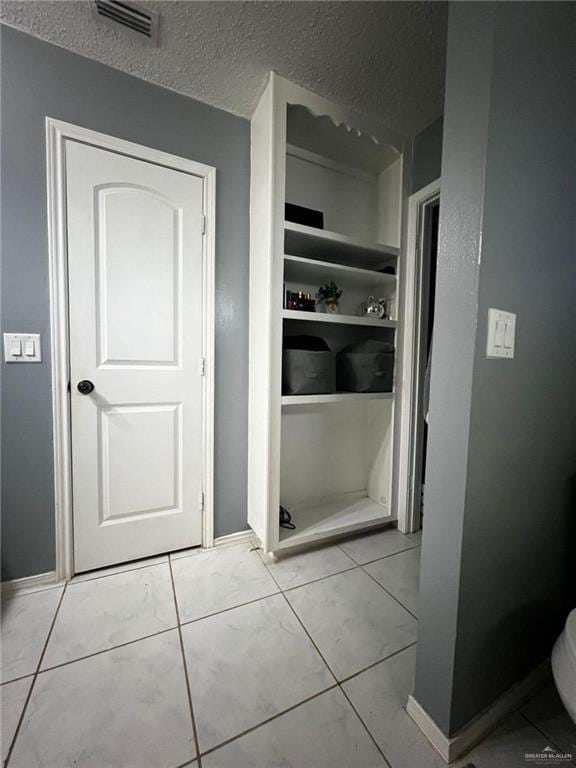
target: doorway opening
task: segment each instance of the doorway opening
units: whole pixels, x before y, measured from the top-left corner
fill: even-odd
[[[430,370],[433,350],[433,332],[435,303],[440,201],[440,179],[411,196],[409,203],[405,306],[406,328],[403,347],[403,380],[402,387],[403,409],[401,431],[401,449],[399,476],[399,529],[406,533],[418,531],[422,526],[422,514],[425,489],[428,436],[428,417]]]
[[[436,287],[436,280],[440,202],[439,197],[424,207],[422,212],[423,216],[422,228],[423,232],[423,244],[421,257],[423,278],[422,295],[422,320],[420,333],[422,349],[422,364],[419,375],[424,379],[419,383],[422,395],[416,411],[416,426],[417,440],[421,440],[421,449],[418,463],[415,467],[416,481],[420,483],[420,494],[416,493],[415,504],[420,503],[420,528],[423,523],[424,500],[426,473],[428,438],[428,423],[430,378]]]

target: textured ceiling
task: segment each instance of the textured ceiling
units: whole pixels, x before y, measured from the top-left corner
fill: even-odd
[[[75,52],[244,117],[251,116],[270,69],[315,92],[380,119],[397,130],[413,136],[442,113],[447,8],[444,2],[370,2],[340,1],[212,2],[172,0],[140,0],[142,5],[161,12],[160,45],[157,49],[92,17],[89,0],[2,0],[0,15],[5,23]]]

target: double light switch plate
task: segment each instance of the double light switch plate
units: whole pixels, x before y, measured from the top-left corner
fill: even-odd
[[[490,308],[488,314],[487,358],[504,358],[511,359],[514,357],[515,335],[516,315],[502,310]]]
[[[8,363],[22,363],[41,362],[41,343],[39,334],[17,333],[4,333],[4,360]]]

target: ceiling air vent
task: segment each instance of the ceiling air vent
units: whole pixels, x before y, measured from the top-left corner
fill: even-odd
[[[93,10],[97,17],[109,24],[120,25],[136,36],[148,40],[154,45],[158,45],[159,14],[133,2],[122,2],[118,0],[93,0]]]

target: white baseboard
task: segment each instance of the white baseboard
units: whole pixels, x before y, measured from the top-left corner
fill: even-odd
[[[58,584],[55,571],[48,572],[18,579],[2,582],[1,589],[3,596],[8,596],[16,594],[20,595],[35,592],[54,587]]]
[[[435,722],[415,699],[410,695],[407,703],[406,710],[427,739],[443,759],[448,763],[450,750],[450,739],[442,731]]]
[[[446,763],[450,763],[462,757],[480,742],[504,720],[521,706],[533,693],[544,685],[550,677],[550,664],[547,659],[521,681],[513,686],[501,696],[488,708],[481,713],[452,737],[446,736],[440,728],[418,702],[410,695],[406,709],[409,714],[429,741]]]
[[[255,535],[251,529],[237,532],[217,538],[214,541],[214,547],[222,547],[247,542],[245,543],[256,542]]]

